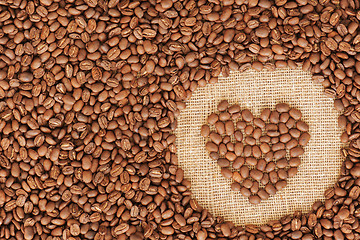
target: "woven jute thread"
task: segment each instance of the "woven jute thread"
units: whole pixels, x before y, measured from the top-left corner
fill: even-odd
[[[307,212],[315,201],[322,200],[324,191],[335,183],[340,173],[340,167],[343,160],[340,152],[341,144],[339,139],[341,132],[337,125],[337,121],[339,114],[333,107],[333,100],[324,95],[321,84],[313,82],[309,73],[304,72],[300,69],[293,70],[283,69],[272,72],[266,71],[259,72],[249,71],[242,73],[234,72],[227,78],[220,77],[218,83],[208,85],[195,91],[178,118],[178,126],[176,130],[179,165],[184,171],[186,178],[190,180],[192,185],[191,189],[196,200],[216,216],[222,216],[226,220],[233,221],[236,225],[255,224],[263,224],[271,220],[277,219],[296,210]],[[206,141],[200,134],[200,128],[205,123],[209,114],[216,111],[217,104],[224,99],[228,100],[230,104],[238,103],[244,109],[248,107],[255,115],[259,115],[262,109],[267,108],[273,109],[278,102],[285,102],[298,109],[302,112],[304,121],[310,125],[311,140],[305,148],[305,153],[301,158],[302,162],[298,172],[295,177],[289,179],[285,189],[257,205],[252,205],[239,192],[235,192],[230,189],[231,181],[224,178],[220,173],[220,168],[204,148]]]

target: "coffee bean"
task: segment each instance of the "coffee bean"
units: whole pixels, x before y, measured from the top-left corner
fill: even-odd
[[[350,171],[350,174],[355,177],[360,177],[360,165],[356,164]]]
[[[303,148],[299,147],[295,147],[295,148],[290,149],[290,156],[293,157],[297,157],[303,154],[304,152]]]
[[[233,122],[231,121],[226,121],[225,124],[225,130],[227,135],[229,135],[229,136],[234,134],[235,127]]]
[[[230,170],[226,168],[222,168],[221,171],[221,173],[225,178],[230,179],[232,178],[232,174],[231,170]]]
[[[302,116],[301,112],[297,109],[294,108],[290,110],[289,113],[292,118],[297,121],[300,120],[300,119]]]
[[[294,167],[293,168],[289,168],[287,173],[289,178],[293,177],[297,174],[298,170],[298,168]]]
[[[309,126],[304,122],[302,121],[298,121],[296,124],[297,129],[301,130],[299,131],[307,132],[309,130]]]
[[[261,198],[259,196],[255,195],[251,195],[249,198],[249,202],[252,204],[256,205],[260,203],[261,202]]]
[[[249,191],[247,188],[243,187],[240,189],[240,193],[245,197],[249,198],[251,195],[250,189]]]
[[[269,194],[271,195],[275,195],[277,191],[277,189],[271,184],[267,184],[265,187],[265,191]]]
[[[239,105],[237,104],[233,104],[235,105],[231,105],[228,109],[228,112],[233,115],[236,113],[240,112],[241,109]]]
[[[208,119],[207,120],[209,124],[215,124],[218,120],[218,115],[213,113],[214,114],[209,115]]]
[[[214,132],[211,132],[209,136],[209,137],[213,143],[216,143],[214,144],[219,145],[222,141],[223,140],[221,136],[218,134]]]
[[[203,125],[201,128],[201,135],[206,138],[207,137],[208,137],[210,133],[210,129],[208,125]]]
[[[253,116],[251,112],[248,110],[243,110],[242,112],[242,116],[243,120],[247,122],[251,122],[253,120]]]
[[[255,126],[260,128],[263,129],[265,128],[265,122],[261,119],[259,118],[255,118],[253,121],[253,122]]]
[[[220,158],[217,162],[220,167],[224,168],[225,167],[229,167],[230,165],[230,161],[226,159],[221,158],[221,160]]]
[[[299,158],[297,157],[293,158],[290,158],[289,163],[290,166],[293,167],[298,167],[299,166],[301,162]]]
[[[217,107],[218,111],[224,111],[228,108],[229,104],[227,100],[224,100],[220,102]]]
[[[34,235],[34,231],[33,227],[27,226],[29,227],[25,227],[24,232],[24,238],[28,240],[28,239],[32,239]]]
[[[305,132],[301,134],[298,141],[300,146],[304,146],[307,145],[308,141],[309,143],[310,138],[310,134],[306,132]]]
[[[206,149],[210,152],[217,152],[218,150],[219,149],[217,145],[211,142],[207,142],[209,143],[206,143]]]
[[[271,123],[276,124],[278,124],[280,119],[278,118],[280,117],[279,112],[275,111],[272,111],[270,114],[269,118]]]
[[[288,112],[290,109],[289,105],[284,103],[280,103],[276,105],[276,111],[278,111],[280,113]]]
[[[262,111],[260,115],[260,117],[264,122],[268,121],[269,118],[271,113],[270,109],[266,109],[262,110]]]
[[[220,121],[219,121],[215,123],[215,128],[218,133],[222,135],[226,133],[225,125],[224,122]]]
[[[283,180],[278,182],[275,184],[275,186],[277,190],[277,191],[281,191],[282,190],[286,187],[287,183],[287,182]]]
[[[250,171],[250,175],[254,180],[259,181],[261,180],[263,176],[262,172],[255,169],[254,169]]]
[[[257,37],[264,38],[268,37],[269,33],[270,33],[270,29],[266,27],[260,27],[256,29],[255,33]]]
[[[231,189],[234,191],[240,191],[241,187],[241,185],[239,183],[235,182],[231,184]],[[237,181],[234,179],[233,177],[234,181]]]
[[[226,237],[230,236],[231,232],[231,230],[228,224],[225,223],[220,226],[222,227],[220,227],[222,232],[225,237]]]
[[[232,167],[235,169],[240,169],[241,166],[245,163],[245,159],[242,157],[237,157],[232,164]]]

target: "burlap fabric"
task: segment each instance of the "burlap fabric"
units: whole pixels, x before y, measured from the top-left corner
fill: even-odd
[[[184,170],[186,178],[190,180],[192,185],[191,189],[196,199],[214,215],[223,217],[239,225],[250,224],[263,224],[270,220],[278,219],[286,214],[291,214],[296,210],[309,211],[313,203],[318,200],[322,200],[324,191],[329,187],[334,184],[339,176],[342,159],[340,152],[341,145],[339,139],[341,132],[337,125],[338,112],[333,108],[333,100],[324,95],[321,84],[313,82],[309,73],[304,72],[300,69],[294,70],[285,69],[272,72],[264,71],[260,72],[248,71],[244,73],[232,72],[229,78],[220,78],[218,83],[209,85],[194,92],[192,97],[187,103],[187,108],[181,112],[176,130],[179,164]],[[234,192],[230,188],[231,181],[221,176],[219,167],[214,160],[210,159],[204,146],[206,141],[200,134],[200,128],[205,122],[209,114],[215,111],[218,103],[225,98],[232,104],[237,102],[244,108],[248,108],[257,116],[265,106],[273,109],[276,103],[285,102],[302,111],[304,120],[310,125],[311,140],[305,148],[305,154],[301,157],[302,163],[296,176],[288,180],[288,185],[284,190],[255,206],[250,204],[247,199],[238,192]]]

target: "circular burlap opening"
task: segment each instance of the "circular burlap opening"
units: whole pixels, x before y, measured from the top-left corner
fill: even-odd
[[[339,139],[341,132],[337,124],[339,113],[333,108],[333,100],[327,97],[321,84],[313,82],[310,74],[299,69],[294,70],[282,69],[271,72],[267,71],[257,72],[253,71],[239,72],[232,72],[228,78],[220,77],[217,84],[209,84],[205,87],[197,89],[186,103],[187,107],[181,113],[178,119],[178,126],[176,130],[179,165],[184,171],[185,177],[191,181],[191,189],[196,200],[211,213],[216,216],[221,216],[226,220],[231,221],[238,225],[253,224],[263,224],[271,220],[278,219],[287,214],[292,214],[296,209],[307,213],[315,201],[322,200],[324,191],[335,183],[339,176],[341,164],[343,160],[340,152],[341,144]],[[230,189],[231,181],[224,178],[220,172],[220,168],[215,161],[211,159],[205,148],[206,141],[200,134],[200,128],[205,123],[209,114],[216,111],[217,104],[224,99],[228,100],[230,104],[238,103],[241,107],[250,109],[257,117],[263,108],[274,109],[276,103],[285,102],[298,109],[302,112],[304,121],[308,123],[310,127],[311,140],[305,148],[305,153],[301,158],[302,162],[295,177],[288,179],[288,183],[285,189],[257,205],[250,204],[247,198],[243,197],[239,192],[235,192]]]

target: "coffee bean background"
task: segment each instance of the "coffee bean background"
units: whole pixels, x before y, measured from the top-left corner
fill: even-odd
[[[358,92],[360,67],[359,62],[359,1],[300,0],[296,1],[275,0],[177,1],[82,0],[54,1],[0,0],[0,117],[1,145],[0,164],[0,239],[109,239],[264,239],[268,238],[301,239],[359,239],[358,205],[360,168],[358,161],[360,145],[358,141],[360,116],[358,107],[360,96]],[[212,216],[191,197],[190,184],[183,176],[183,172],[177,165],[175,138],[176,118],[185,106],[184,102],[197,87],[216,82],[219,75],[228,76],[230,71],[259,70],[286,67],[294,68],[301,63],[304,71],[311,71],[315,80],[321,82],[329,96],[335,98],[335,108],[343,112],[338,124],[345,130],[341,142],[349,142],[349,148],[343,150],[345,160],[339,182],[325,193],[327,200],[323,203],[315,202],[311,214],[296,213],[260,227],[251,225],[241,228]]]

